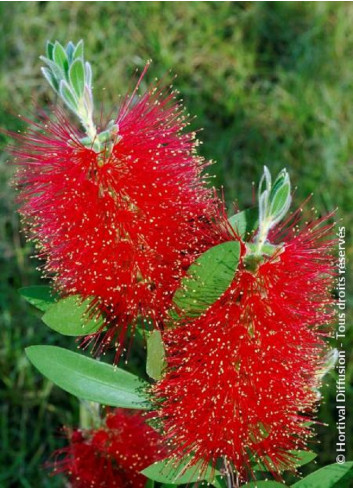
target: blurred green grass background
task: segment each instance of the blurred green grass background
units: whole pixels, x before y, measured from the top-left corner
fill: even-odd
[[[53,100],[40,71],[39,57],[48,38],[61,41],[85,39],[86,57],[93,63],[95,98],[110,108],[131,84],[131,78],[136,68],[141,69],[148,58],[154,60],[146,79],[160,77],[171,82],[174,72],[179,76],[173,81],[191,114],[198,115],[193,127],[203,127],[201,153],[217,162],[212,168],[217,186],[223,185],[226,199],[242,207],[252,203],[251,183],[258,180],[265,163],[274,172],[285,166],[290,171],[292,182],[296,185],[295,202],[298,206],[313,191],[312,203],[320,214],[338,207],[338,218],[342,218],[348,233],[347,255],[352,259],[351,226],[353,214],[353,4],[349,2],[0,2],[0,127],[16,131],[23,127],[16,114],[31,116],[36,107]],[[12,173],[6,152],[7,137],[1,135],[0,172],[0,373],[0,485],[6,487],[52,487],[65,485],[59,477],[50,478],[42,466],[51,451],[63,443],[58,434],[60,426],[78,422],[78,403],[37,374],[25,358],[24,348],[30,344],[53,343],[76,347],[70,340],[61,339],[49,332],[18,295],[17,288],[41,281],[34,260],[28,259],[32,251],[22,238],[10,181]],[[324,389],[325,402],[320,409],[319,419],[329,425],[319,427],[318,462],[319,466],[334,462],[336,441],[334,397],[335,374],[331,374]],[[352,404],[353,359],[350,347],[353,337],[351,328],[347,334],[347,355],[349,362],[347,377],[348,410]],[[353,301],[352,275],[350,275],[349,306]],[[352,433],[352,414],[346,432]],[[348,446],[348,458],[353,459],[352,446]]]

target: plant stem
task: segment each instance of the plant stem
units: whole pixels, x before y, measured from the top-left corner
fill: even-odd
[[[223,457],[224,467],[225,473],[227,481],[227,487],[230,488],[238,488],[239,486],[239,481],[238,476],[234,471],[232,466],[228,461],[226,457],[225,456]]]
[[[257,254],[261,254],[262,248],[264,244],[266,241],[269,231],[271,227],[271,220],[269,219],[265,219],[261,224],[260,222],[259,232],[256,239],[256,244],[257,244],[256,248],[256,252]]]

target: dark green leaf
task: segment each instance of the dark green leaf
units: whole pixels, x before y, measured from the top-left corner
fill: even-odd
[[[294,463],[295,467],[299,467],[307,464],[314,460],[317,456],[316,452],[300,450],[294,451],[295,450],[289,452],[295,457]]]
[[[291,486],[291,487],[306,488],[332,488],[342,480],[346,476],[350,474],[353,482],[353,462],[347,462],[342,464],[335,463],[321,468],[302,479]],[[345,487],[351,487],[349,483]],[[338,487],[343,487],[341,485]]]
[[[184,468],[190,463],[190,457],[187,460],[174,465],[172,461],[168,459],[152,464],[141,472],[143,474],[147,477],[157,482],[165,484],[188,484],[209,479],[214,475],[220,474],[210,466],[200,475],[202,463],[199,463],[187,469]]]
[[[182,287],[175,292],[173,300],[175,304],[183,313],[194,317],[198,316],[217,300],[227,289],[231,283],[235,275],[239,260],[240,250],[240,246],[238,242],[232,241],[215,246],[204,253],[190,266],[187,276],[182,281]]]
[[[53,55],[54,45],[52,42],[48,41],[47,40],[46,47],[46,53],[47,57],[51,60],[53,59]]]
[[[84,65],[82,60],[83,59],[79,58],[74,61],[70,67],[69,73],[69,77],[71,85],[74,89],[78,98],[82,97],[84,89],[85,81],[85,76]]]
[[[42,311],[46,311],[50,306],[52,306],[55,301],[55,295],[53,295],[49,286],[43,286],[34,286],[26,287],[19,289],[19,292],[24,299],[32,305],[38,309]]]
[[[247,484],[243,486],[240,487],[244,488],[281,488],[290,487],[283,484],[273,480],[265,481],[259,480],[261,481],[254,481]]]
[[[163,369],[164,369],[166,363],[165,358],[165,351],[163,342],[160,331],[154,329],[149,335],[147,341],[147,353],[146,372],[152,379],[157,380],[161,379]]]
[[[213,486],[217,488],[226,488],[228,487],[227,478],[224,476],[218,476],[216,477],[215,477],[212,483]]]
[[[62,348],[52,346],[40,345],[27,348],[26,353],[29,359],[33,364],[43,375],[63,389],[79,398],[97,402],[104,405],[135,409],[149,409],[149,404],[142,392],[147,384],[132,374],[108,364],[94,360]]]
[[[258,208],[251,208],[244,211],[239,212],[229,218],[229,222],[235,231],[240,237],[245,238],[249,235],[253,233],[256,229],[258,225]]]
[[[293,451],[288,452],[293,455],[292,463],[288,464],[288,466],[283,464],[279,466],[281,471],[285,470],[289,470],[293,467],[299,467],[309,463],[317,457],[317,454],[311,451],[307,451],[301,450],[296,451],[292,450]],[[258,471],[269,471],[265,464],[257,463],[253,468],[253,470]]]
[[[92,300],[88,299],[82,302],[81,297],[76,295],[64,298],[53,304],[48,308],[42,318],[43,322],[52,329],[64,335],[73,336],[79,336],[91,334],[96,332],[102,327],[103,323],[102,317],[97,317],[91,318],[88,309]]]

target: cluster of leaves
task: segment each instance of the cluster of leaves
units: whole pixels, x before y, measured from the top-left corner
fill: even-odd
[[[55,346],[40,345],[27,348],[26,352],[29,359],[41,373],[61,388],[83,400],[93,401],[103,405],[133,409],[147,410],[151,408],[147,393],[148,384],[136,376],[122,369]],[[240,252],[238,242],[229,242],[216,246],[203,253],[190,268],[186,277],[174,296],[174,307],[170,312],[172,318],[183,313],[196,317],[201,314],[222,295],[229,286],[237,269]],[[102,317],[88,317],[87,309],[88,303],[82,302],[77,295],[57,300],[46,286],[23,288],[20,292],[25,299],[43,313],[42,320],[50,328],[63,335],[80,336],[99,332],[102,325]],[[188,459],[177,463],[169,458],[144,469],[142,473],[152,481],[169,486],[199,483],[203,480],[210,481],[216,487],[228,487],[224,471],[210,466],[205,472],[200,466],[190,466]],[[353,469],[353,462],[348,462],[340,465],[333,464],[320,469],[295,483],[291,487],[335,487],[339,483],[343,487],[348,483]],[[153,379],[160,379],[165,363],[164,347],[159,331],[155,330],[148,335],[146,373]],[[236,214],[229,219],[230,224],[242,236],[251,235],[257,223],[257,215],[251,209]],[[289,487],[281,483],[267,480],[265,468],[257,465],[253,468],[258,480],[243,487]],[[293,452],[297,468],[312,461],[317,455],[312,452],[297,451]],[[275,200],[279,212],[287,205],[288,195],[285,191],[279,200],[276,190],[270,199],[269,206]],[[281,182],[287,188],[287,178],[282,175]]]
[[[61,98],[69,109],[78,115],[82,122],[92,120],[93,112],[92,81],[92,72],[90,63],[84,60],[84,47],[82,39],[76,46],[70,41],[65,48],[57,41],[55,43],[47,42],[46,56],[39,57],[47,66],[42,68],[42,73],[53,89]]]
[[[147,398],[143,396],[144,382],[126,371],[59,347],[39,345],[26,348],[27,356],[40,372],[63,389],[81,399],[93,401],[110,406],[137,409],[149,409]],[[175,294],[174,301],[177,310],[199,315],[227,289],[233,278],[239,261],[239,244],[234,241],[215,246],[200,256],[190,268],[189,274]],[[90,318],[88,312],[89,300],[83,302],[79,296],[71,296],[58,300],[52,295],[49,286],[34,286],[20,289],[21,295],[31,304],[44,313],[41,320],[49,327],[60,334],[72,336],[83,336],[100,332],[103,322],[101,317]],[[160,333],[156,330],[149,334],[147,342],[148,355],[146,369],[148,374],[155,379],[160,378],[164,361],[164,351]],[[175,311],[171,309],[171,315],[176,315]]]
[[[93,401],[105,405],[133,409],[147,410],[151,408],[146,392],[147,383],[127,371],[56,346],[40,345],[26,348],[27,356],[40,372],[61,388],[83,400]],[[56,301],[47,286],[34,286],[21,289],[21,295],[31,304],[45,314],[41,317],[47,326],[64,335],[79,336],[99,329],[99,321],[95,321],[95,327],[86,317],[86,305],[73,296]],[[200,267],[194,267],[192,276],[182,289],[183,306],[195,312],[195,304],[215,278],[216,274],[224,279],[217,281],[219,288],[217,293],[221,293],[228,287],[230,278],[228,261],[224,261],[224,249],[219,246],[207,252],[199,258]],[[176,464],[167,459],[147,467],[142,473],[153,481],[170,486],[189,485],[200,481],[200,466],[188,467],[188,459]],[[295,483],[291,487],[339,487],[348,487],[353,469],[353,462],[347,462],[341,465],[332,464],[316,471]],[[147,373],[153,378],[159,378],[163,368],[164,356],[163,345],[158,330],[149,335],[147,344],[148,350]],[[207,471],[202,472],[202,481],[212,477],[212,482],[215,487],[227,487],[223,471],[209,467]],[[256,482],[248,483],[243,487],[289,487],[279,482],[262,480],[263,468],[255,465],[254,469],[259,478]],[[312,452],[297,451],[292,453],[297,459],[296,466],[300,467],[312,461],[317,455]],[[245,225],[247,212],[242,211],[231,218],[233,223],[237,221],[241,225]],[[181,289],[175,296],[180,305]],[[234,263],[237,255],[232,249]],[[220,283],[222,283],[224,290],[221,290]]]

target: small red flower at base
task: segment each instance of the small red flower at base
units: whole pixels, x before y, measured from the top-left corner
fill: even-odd
[[[66,474],[72,487],[145,487],[146,477],[139,472],[157,460],[164,458],[165,452],[161,447],[159,434],[145,423],[145,418],[138,412],[132,412],[121,409],[117,409],[106,416],[105,426],[95,430],[76,430],[72,432],[67,431],[70,444],[55,454],[54,474],[61,473]]]
[[[122,103],[115,122],[118,129],[106,149],[98,153],[81,142],[82,135],[60,113],[55,120],[47,120],[42,124],[34,125],[26,134],[16,136],[21,145],[13,150],[19,170],[17,180],[20,190],[21,210],[30,238],[36,243],[40,256],[46,260],[45,275],[53,278],[57,289],[64,295],[79,294],[83,299],[94,298],[92,304],[106,315],[108,330],[104,342],[109,343],[117,336],[117,347],[121,347],[128,327],[140,315],[158,323],[163,320],[188,264],[215,242],[214,229],[211,223],[218,211],[218,201],[213,190],[207,187],[205,177],[200,174],[208,164],[196,154],[197,142],[195,134],[184,131],[189,123],[173,92],[166,92],[157,87],[152,87],[139,97],[135,92]]]
[[[254,270],[246,268],[244,253],[234,281],[226,293],[201,316],[178,325],[164,334],[168,363],[166,374],[153,388],[159,417],[163,420],[166,442],[172,446],[172,453],[176,460],[190,454],[194,464],[202,460],[205,468],[210,462],[215,466],[225,461],[233,466],[241,482],[253,477],[253,465],[259,463],[276,477],[285,467],[294,470],[295,458],[289,451],[305,449],[312,430],[307,423],[316,410],[317,390],[320,385],[319,374],[327,347],[324,340],[328,333],[328,324],[332,321],[334,312],[331,290],[333,284],[334,262],[332,255],[332,242],[328,236],[331,226],[317,221],[296,235],[290,235],[272,257],[268,257]]]

